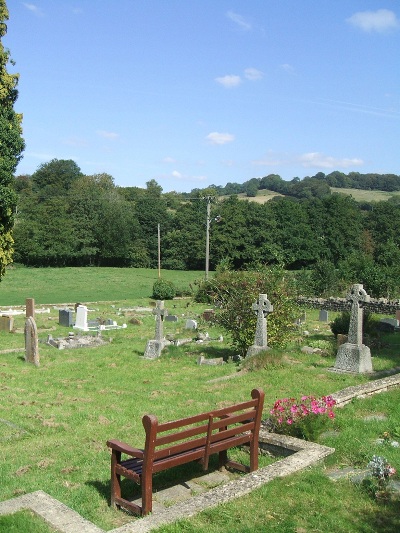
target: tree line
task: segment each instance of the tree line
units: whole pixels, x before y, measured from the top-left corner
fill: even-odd
[[[339,188],[348,188],[372,190],[379,190],[389,192],[400,191],[400,176],[393,174],[385,174],[369,173],[363,174],[356,172],[351,172],[347,174],[338,171],[334,171],[326,176],[322,171],[313,176],[307,176],[302,179],[295,177],[289,181],[285,181],[277,174],[270,174],[261,178],[253,178],[241,184],[228,182],[225,186],[211,185],[215,192],[219,196],[235,194],[244,194],[248,197],[255,197],[258,191],[266,189],[276,192],[283,195],[299,198],[323,197],[331,194],[330,187]],[[192,196],[200,190],[195,189],[188,196]]]
[[[364,209],[351,197],[338,194],[297,198],[288,196],[276,197],[263,204],[239,199],[235,193],[221,200],[212,188],[194,191],[192,196],[175,193],[165,193],[155,180],[148,181],[145,190],[137,187],[117,187],[109,174],[84,175],[76,163],[70,160],[53,160],[42,165],[30,176],[17,176],[14,184],[19,200],[14,230],[15,248],[14,261],[32,266],[76,266],[157,267],[158,258],[157,231],[159,224],[161,232],[161,263],[163,269],[204,270],[207,220],[207,202],[211,201],[210,230],[210,269],[227,262],[236,270],[260,264],[278,264],[289,270],[311,269],[315,276],[306,281],[321,293],[338,280],[332,279],[332,272],[341,272],[340,277],[348,279],[363,271],[375,279],[376,292],[389,292],[388,286],[378,280],[381,269],[396,269],[400,262],[400,211],[396,198],[372,205],[370,209]],[[394,271],[384,279],[396,276]]]

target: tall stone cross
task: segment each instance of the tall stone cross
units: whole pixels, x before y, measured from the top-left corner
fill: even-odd
[[[349,329],[348,336],[348,342],[352,344],[359,345],[363,345],[363,310],[361,304],[370,301],[370,296],[366,292],[362,284],[354,284],[351,288],[346,298],[351,301],[351,308]]]
[[[267,294],[259,294],[258,301],[252,304],[252,310],[256,312],[257,320],[254,344],[250,346],[247,352],[247,356],[255,355],[257,353],[261,351],[269,349],[267,342],[267,315],[273,311],[273,307],[267,297]]]
[[[164,307],[164,301],[162,300],[157,300],[156,307],[153,311],[153,313],[156,317],[155,338],[156,341],[160,341],[162,342],[164,338],[163,331],[163,322],[164,318],[168,315],[168,311]]]
[[[354,284],[345,298],[351,302],[351,308],[349,329],[347,342],[339,346],[336,358],[335,364],[332,370],[341,372],[364,373],[369,373],[373,371],[370,347],[363,345],[363,311],[362,304],[370,301],[370,297],[364,289],[362,284]]]

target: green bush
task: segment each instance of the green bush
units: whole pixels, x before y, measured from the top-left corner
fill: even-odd
[[[295,302],[295,292],[291,277],[286,275],[285,271],[279,267],[269,268],[263,267],[256,270],[240,271],[227,271],[217,272],[214,278],[200,284],[197,296],[204,302],[208,299],[216,308],[214,322],[225,329],[230,336],[232,345],[242,357],[246,355],[248,349],[254,342],[257,318],[256,314],[252,308],[252,304],[258,299],[259,294],[266,294],[274,309],[268,318],[268,344],[272,347],[284,346],[289,339],[292,332],[297,310]]]
[[[173,282],[167,280],[159,279],[153,283],[153,292],[152,297],[157,300],[170,300],[174,298],[176,294],[176,290]]]
[[[350,311],[344,311],[336,317],[330,325],[331,330],[335,337],[339,334],[343,334],[347,335],[349,330],[350,320]],[[377,334],[377,326],[379,322],[370,312],[364,310],[363,317],[363,335],[371,335],[373,336]]]

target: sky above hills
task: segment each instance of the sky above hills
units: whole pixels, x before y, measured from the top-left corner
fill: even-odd
[[[16,64],[7,70],[20,73],[19,96],[15,109],[23,114],[23,126],[26,149],[16,174],[32,174],[40,165],[53,159],[73,159],[85,174],[110,173],[118,186],[143,186],[154,178],[165,190],[188,191],[209,186],[244,181],[274,173],[287,180],[335,170],[400,174],[398,139],[400,131],[400,5],[398,0],[109,0],[7,0],[10,16],[4,42]]]

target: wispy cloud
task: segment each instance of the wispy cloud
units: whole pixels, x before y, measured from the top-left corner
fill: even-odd
[[[167,156],[168,157],[164,157],[162,160],[163,163],[173,164],[176,163],[176,159],[175,159],[171,157]]]
[[[235,137],[233,134],[227,133],[212,132],[206,136],[207,141],[208,140],[210,144],[219,145],[223,145],[234,141]]]
[[[85,139],[75,137],[71,137],[64,140],[63,143],[70,146],[79,147],[87,147],[89,144],[87,140]]]
[[[299,161],[303,167],[308,168],[322,168],[326,169],[343,168],[347,168],[356,166],[360,166],[364,164],[364,160],[357,158],[337,158],[330,156],[324,154],[319,152],[312,152],[303,154],[299,157]]]
[[[98,130],[97,133],[100,137],[111,140],[115,140],[115,139],[119,138],[119,134],[115,133],[116,132],[111,132],[104,130]]]
[[[42,10],[37,6],[35,4],[27,3],[24,2],[23,4],[25,8],[32,12],[38,16],[42,16],[44,14]]]
[[[294,67],[291,65],[287,63],[280,65],[281,69],[290,74],[293,74],[295,71]]]
[[[244,70],[244,74],[245,78],[251,81],[255,81],[261,79],[263,76],[263,72],[255,68],[249,67],[251,68],[247,68]]]
[[[231,88],[240,85],[242,81],[240,76],[236,75],[226,75],[224,76],[215,78],[215,81],[220,84],[227,88]]]
[[[227,11],[226,16],[232,21],[241,29],[245,31],[249,31],[252,27],[251,23],[247,21],[244,17],[232,11]]]
[[[370,106],[368,105],[329,99],[322,99],[315,101],[310,102],[314,104],[316,103],[319,104],[327,105],[337,109],[341,109],[352,112],[390,118],[399,119],[400,115],[399,111],[389,108],[381,108],[374,106]]]
[[[396,29],[400,27],[399,20],[394,12],[386,9],[380,9],[376,11],[370,11],[356,12],[345,21],[360,29],[367,32],[378,32],[382,33],[386,31]]]

